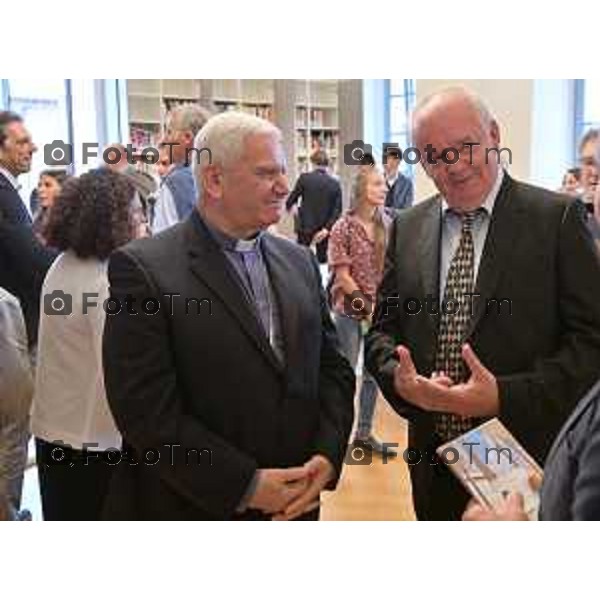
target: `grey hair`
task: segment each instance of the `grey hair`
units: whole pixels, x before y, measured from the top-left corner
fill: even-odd
[[[487,128],[495,121],[495,117],[480,96],[468,88],[461,86],[453,86],[431,93],[419,101],[413,111],[412,118],[412,129],[414,133],[417,120],[421,112],[431,103],[437,100],[445,98],[461,98],[466,100],[476,109],[480,116],[483,126]]]
[[[182,104],[172,108],[168,115],[168,123],[169,127],[177,131],[190,131],[194,137],[196,136],[201,129],[207,122],[212,114],[205,108],[197,104]]]
[[[243,154],[246,138],[252,135],[269,135],[281,140],[282,135],[280,130],[269,121],[247,113],[235,111],[227,111],[211,118],[195,137],[191,163],[198,190],[202,189],[201,173],[204,167],[210,164],[216,164],[226,166],[239,161]]]

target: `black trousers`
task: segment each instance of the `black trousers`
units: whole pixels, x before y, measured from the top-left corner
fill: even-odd
[[[322,241],[316,244],[316,253],[317,259],[320,264],[326,264],[327,262],[328,237]],[[311,233],[298,231],[297,234],[297,242],[304,246],[310,246],[312,240],[316,232]]]
[[[105,458],[105,453],[85,452],[64,446],[49,443],[36,437],[36,450],[41,498],[44,521],[92,521],[101,520],[101,515],[111,476],[114,469]]]
[[[423,464],[410,468],[411,479],[413,492],[413,502],[417,520],[437,521],[460,520],[471,497],[459,480],[443,462],[434,465]],[[427,473],[428,468],[431,472]]]

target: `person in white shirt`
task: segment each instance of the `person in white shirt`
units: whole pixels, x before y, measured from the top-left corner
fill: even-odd
[[[62,252],[49,271],[43,284],[37,365],[31,424],[36,443],[43,514],[45,520],[99,520],[111,473],[111,461],[118,460],[118,452],[107,453],[121,448],[121,438],[111,415],[105,395],[102,359],[102,338],[105,316],[104,302],[108,297],[107,260],[113,250],[138,236],[140,221],[133,204],[134,188],[124,176],[106,169],[98,169],[67,182],[50,215],[47,228],[47,242]]]
[[[203,107],[195,104],[185,104],[174,107],[167,116],[165,136],[161,147],[168,148],[169,160],[172,166],[163,179],[157,194],[157,200],[153,209],[152,232],[156,234],[184,220],[190,215],[196,204],[198,197],[198,193],[190,165],[194,154],[194,138],[210,117],[210,113]]]

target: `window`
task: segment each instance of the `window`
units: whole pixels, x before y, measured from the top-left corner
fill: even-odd
[[[600,127],[600,79],[579,79],[575,81],[575,125],[574,129],[575,137],[575,148],[578,147],[579,141],[586,131],[593,127]]]
[[[414,79],[392,79],[386,80],[387,86],[387,95],[386,127],[387,137],[386,142],[397,143],[401,149],[405,149],[411,146],[410,133],[410,114],[415,104],[415,100],[416,96]],[[401,170],[407,175],[413,177],[413,166],[403,161]]]
[[[44,145],[56,140],[62,140],[70,144],[72,140],[72,129],[70,121],[70,80],[58,79],[49,80],[39,79],[4,79],[2,83],[3,104],[6,108],[19,114],[24,120],[25,124],[39,150],[34,154],[30,173],[20,176],[19,181],[22,186],[21,195],[27,205],[32,192],[36,187],[40,172],[47,168],[44,162]]]

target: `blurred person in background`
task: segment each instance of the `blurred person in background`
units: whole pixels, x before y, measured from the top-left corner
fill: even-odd
[[[159,144],[159,159],[156,165],[156,172],[161,183],[164,179],[172,169],[174,165],[170,162],[170,154],[169,147]]]
[[[342,350],[353,369],[356,369],[365,334],[371,323],[373,304],[377,288],[381,280],[388,234],[394,214],[384,208],[387,188],[383,175],[374,165],[357,166],[351,189],[350,208],[334,225],[331,233],[328,254],[328,263],[332,272],[331,299],[333,314]],[[369,446],[372,450],[381,454],[396,455],[394,451],[387,448],[372,435],[372,425],[378,389],[376,381],[363,365],[362,372],[362,384],[359,391],[359,406],[358,421],[354,442],[356,446]]]
[[[108,297],[107,263],[111,252],[139,235],[140,229],[133,185],[122,175],[110,169],[98,169],[67,181],[50,214],[46,232],[48,244],[61,252],[46,276],[43,287],[43,302],[40,321],[38,356],[31,424],[32,432],[35,436],[43,514],[45,520],[98,520],[100,516],[112,469],[106,459],[106,451],[121,448],[121,438],[108,407],[104,385],[102,358],[102,336],[105,318],[103,303]],[[60,455],[67,465],[73,461],[72,468],[61,464]]]
[[[397,211],[412,206],[414,199],[414,191],[412,181],[400,172],[401,155],[398,148],[391,147],[387,148],[384,164],[385,178],[387,189],[385,201],[385,206]]]
[[[600,129],[593,128],[587,131],[582,138],[579,145],[579,160],[581,171],[581,179],[580,183],[582,190],[582,199],[585,204],[591,207],[598,182],[599,172],[599,168],[597,160],[597,152],[600,139]]]
[[[33,154],[37,149],[22,119],[18,114],[8,111],[0,111],[0,286],[13,295],[18,298],[24,314],[28,336],[28,343],[33,355],[38,332],[40,291],[44,277],[56,254],[53,250],[43,246],[33,233],[31,217],[20,194],[19,176],[29,172],[31,168]]]
[[[169,112],[166,122],[166,130],[163,142],[166,146],[171,167],[164,179],[157,195],[152,224],[152,230],[155,234],[174,225],[188,217],[194,209],[198,196],[195,182],[191,167],[191,162],[194,138],[210,117],[208,110],[196,104],[184,104],[175,107]]]
[[[328,238],[334,224],[341,214],[342,206],[342,191],[339,182],[328,173],[329,159],[325,151],[319,150],[312,154],[310,159],[313,166],[313,171],[301,174],[287,200],[286,209],[294,214],[296,221],[296,230],[298,243],[305,246],[315,246],[318,261],[322,264],[327,263],[327,252]]]
[[[567,170],[563,178],[561,187],[558,191],[576,197],[581,196],[582,191],[580,186],[581,182],[581,170],[578,166]]]
[[[37,189],[38,207],[34,215],[32,227],[34,232],[39,240],[44,244],[44,232],[50,213],[51,209],[65,182],[68,178],[68,174],[65,170],[49,169],[41,172],[39,178]]]
[[[22,485],[27,456],[27,445],[29,437],[29,413],[33,388],[33,384],[25,324],[19,300],[0,287],[0,520],[30,520],[30,515],[20,509]]]

